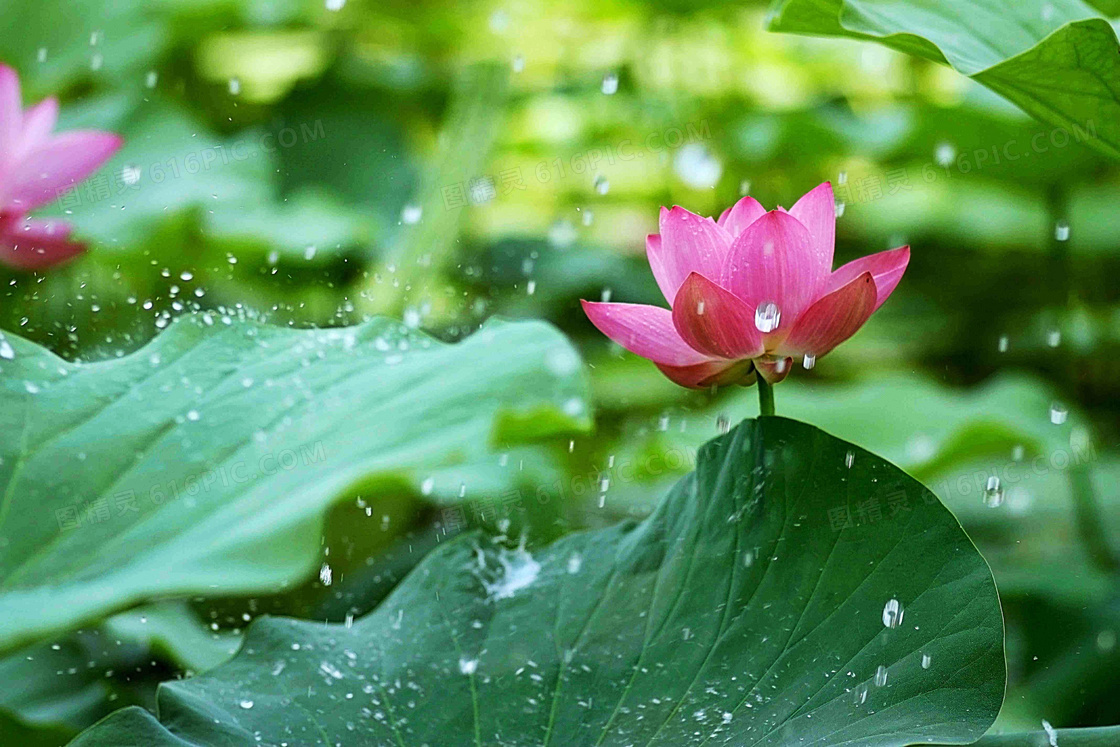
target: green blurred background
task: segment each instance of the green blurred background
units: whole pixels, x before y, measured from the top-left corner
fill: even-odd
[[[839,202],[837,262],[909,242],[912,264],[894,296],[858,335],[808,371],[798,369],[776,391],[778,413],[806,420],[888,457],[928,484],[953,509],[993,567],[1005,604],[1011,684],[1001,723],[1021,728],[1119,723],[1120,503],[1117,416],[1120,409],[1120,222],[1114,215],[1120,168],[1088,146],[1097,123],[1066,129],[1042,125],[949,68],[862,43],[769,34],[764,2],[406,2],[379,0],[124,0],[91,2],[6,0],[0,58],[20,72],[27,103],[55,93],[63,100],[61,127],[94,127],[122,132],[127,145],[100,174],[46,212],[66,214],[92,250],[71,264],[35,275],[0,270],[0,328],[42,343],[68,359],[98,360],[135,351],[179,314],[199,308],[297,326],[338,326],[387,313],[444,340],[459,339],[491,316],[549,319],[581,346],[595,388],[595,433],[527,452],[523,489],[469,504],[430,505],[423,496],[377,489],[338,505],[324,540],[343,567],[329,589],[313,578],[302,588],[265,598],[184,600],[151,606],[0,661],[0,694],[0,741],[55,744],[115,707],[151,703],[156,682],[221,662],[246,622],[264,611],[335,620],[370,609],[440,536],[483,523],[540,542],[571,530],[643,515],[693,461],[696,447],[730,423],[757,413],[753,390],[689,392],[665,381],[652,365],[611,345],[583,318],[578,299],[661,303],[643,253],[662,204],[714,215],[748,191],[768,206],[789,205],[820,181],[832,180]],[[351,536],[349,518],[371,501],[385,518],[379,536]]]

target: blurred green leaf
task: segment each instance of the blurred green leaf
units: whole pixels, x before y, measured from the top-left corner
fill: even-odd
[[[924,738],[955,744],[977,739],[995,719],[1003,693],[1002,620],[991,573],[951,515],[924,488],[879,458],[797,421],[763,417],[703,447],[696,473],[680,481],[646,522],[567,537],[535,556],[472,537],[440,547],[375,611],[349,628],[272,618],[253,625],[244,649],[232,662],[193,680],[166,683],[158,693],[162,726],[143,709],[121,710],[77,739],[75,747],[98,745],[251,744],[256,740],[299,743],[348,741],[441,744],[530,742],[700,745],[710,741],[881,744],[901,744]],[[908,516],[834,530],[829,519],[836,509],[899,489],[913,500]]]
[[[13,357],[3,363],[0,416],[0,535],[0,647],[8,648],[76,625],[146,598],[194,593],[219,594],[261,591],[295,583],[319,565],[322,512],[350,486],[376,479],[421,487],[428,470],[495,461],[494,442],[515,443],[586,428],[588,421],[585,386],[577,354],[558,332],[542,323],[494,323],[457,345],[445,345],[384,319],[345,329],[298,331],[200,314],[184,317],[144,349],[124,358],[86,365],[71,364],[30,343],[9,336]],[[533,412],[538,419],[510,420]]]

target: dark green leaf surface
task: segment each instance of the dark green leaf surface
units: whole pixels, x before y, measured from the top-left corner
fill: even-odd
[[[578,355],[558,332],[542,323],[493,323],[457,345],[444,345],[392,321],[377,319],[353,328],[299,331],[203,313],[182,318],[152,343],[129,357],[91,364],[70,364],[31,343],[9,336],[11,359],[0,360],[0,618],[0,650],[68,628],[147,598],[181,594],[277,591],[299,580],[319,565],[322,515],[331,503],[360,480],[371,489],[380,481],[436,495],[454,485],[454,494],[474,498],[474,488],[455,478],[458,470],[469,476],[479,463],[498,462],[494,447],[586,427],[585,385]]]
[[[566,537],[535,556],[470,534],[435,551],[379,608],[350,627],[276,618],[255,623],[239,656],[204,676],[165,684],[159,694],[159,722],[142,709],[119,711],[75,741],[76,745],[446,745],[906,745],[918,742],[953,744],[975,741],[991,725],[999,708],[1004,684],[1002,616],[990,572],[951,514],[923,487],[883,460],[800,422],[771,417],[745,423],[703,447],[696,472],[680,480],[647,521]],[[885,606],[894,598],[905,610],[900,626],[884,627]],[[855,519],[846,527],[835,519],[847,510]]]
[[[1000,94],[1042,122],[1066,129],[1071,138],[1080,130],[1088,135],[1084,143],[1115,157],[1120,155],[1120,48],[1114,28],[1083,0],[832,0],[778,0],[769,23],[772,30],[817,35],[842,36],[875,41],[904,52],[947,64]]]

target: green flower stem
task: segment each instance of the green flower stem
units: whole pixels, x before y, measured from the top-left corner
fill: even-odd
[[[775,415],[775,410],[773,389],[759,373],[757,379],[757,383],[759,395],[760,415]]]

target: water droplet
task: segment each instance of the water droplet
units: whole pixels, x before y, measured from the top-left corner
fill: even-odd
[[[956,149],[951,143],[944,142],[937,145],[935,152],[935,159],[938,165],[944,168],[948,168],[956,157]]]
[[[513,57],[511,65],[514,73],[522,73],[525,67],[525,60],[524,55],[518,54]]]
[[[838,174],[838,178],[837,180],[839,185],[845,185],[848,180],[848,175],[846,171],[840,171]]]
[[[254,702],[252,700],[244,699],[239,702],[240,708],[248,710],[254,706]]]
[[[901,625],[904,615],[904,610],[900,602],[897,599],[893,598],[888,601],[884,607],[882,615],[882,621],[885,627],[892,629],[896,629]]]
[[[241,81],[236,77],[231,77],[228,82],[228,90],[231,95],[239,95],[241,91]]]
[[[816,360],[816,356],[810,353],[806,353],[803,358],[803,367],[808,370],[815,367]]]
[[[1014,461],[1020,461],[1024,458],[1025,449],[1022,444],[1017,444],[1013,446],[1011,456]]]
[[[596,176],[594,183],[594,188],[597,193],[601,195],[606,195],[609,191],[610,186],[607,178],[601,174]]]
[[[40,47],[37,52],[37,60],[41,63],[46,61],[47,57],[47,51],[48,51],[46,47]]]
[[[1070,225],[1064,220],[1059,220],[1055,226],[1055,239],[1060,242],[1063,242],[1068,240],[1070,236]]]
[[[703,316],[705,307],[705,302],[701,300],[697,302],[696,308],[696,312],[698,316]]]
[[[421,486],[421,491],[422,495],[426,496],[430,496],[434,488],[434,484],[435,482],[433,477],[427,477],[422,481]]]
[[[922,655],[921,665],[923,669],[929,669],[931,664],[931,656],[927,654]]]
[[[716,424],[718,432],[722,434],[728,433],[730,429],[730,420],[726,415],[720,414],[717,418]]]
[[[1057,402],[1053,402],[1050,407],[1050,420],[1052,424],[1059,425],[1063,424],[1066,422],[1068,415],[1068,409],[1063,405]]]
[[[582,222],[584,226],[590,226],[593,222],[594,218],[594,214],[592,210],[588,209],[584,209],[582,212]]]
[[[1047,720],[1043,719],[1042,724],[1044,730],[1047,735],[1050,747],[1059,747],[1058,739],[1058,735],[1055,729]]]
[[[770,302],[765,302],[757,307],[755,313],[755,326],[761,332],[768,333],[776,329],[780,323],[781,313],[779,308],[776,303]]]
[[[319,572],[319,579],[324,586],[331,586],[333,579],[333,572],[329,564],[323,563]]]
[[[998,341],[998,351],[1001,353],[1007,352],[1009,345],[1009,339],[1007,335],[1001,335]]]
[[[314,258],[317,252],[317,247],[314,245],[310,245],[304,249],[304,260],[310,260]]]
[[[154,89],[157,85],[159,76],[157,71],[151,70],[146,73],[145,80],[145,86],[150,89]]]
[[[576,230],[571,221],[564,219],[560,219],[551,226],[548,232],[548,239],[550,244],[557,248],[565,248],[571,245],[575,240],[577,236]]]
[[[1049,347],[1054,348],[1058,347],[1061,342],[1061,331],[1057,329],[1053,329],[1048,332],[1047,337],[1047,343]]]
[[[193,410],[188,411],[186,415],[187,420],[192,421],[196,421],[200,420],[200,414],[197,410]]]
[[[131,187],[132,185],[140,183],[140,176],[142,172],[139,166],[136,166],[132,164],[125,164],[123,168],[121,168],[121,181]]]
[[[677,151],[673,161],[674,171],[685,184],[694,189],[711,189],[715,187],[722,175],[723,167],[722,162],[703,145],[698,143],[691,143],[683,146]]]
[[[745,179],[740,182],[739,188],[739,192],[740,196],[748,196],[751,186],[751,181]]]
[[[601,87],[602,93],[608,95],[612,95],[616,93],[618,89],[619,79],[617,73],[611,72],[603,76]]]
[[[404,224],[409,225],[413,225],[417,223],[421,220],[423,211],[421,205],[413,203],[409,203],[404,206],[401,213],[401,219]]]
[[[992,508],[998,507],[1003,504],[1004,494],[1004,490],[998,476],[993,475],[988,477],[983,495],[985,505]]]
[[[854,692],[854,703],[856,706],[863,705],[866,701],[868,693],[868,688],[866,684],[857,687]]]
[[[844,215],[846,207],[846,203],[842,201],[837,201],[834,206],[834,213],[836,218],[840,218]]]
[[[601,293],[601,302],[605,303],[610,301],[612,294],[611,288],[604,288]]]
[[[854,462],[854,451],[848,450],[845,456],[845,466],[850,469]]]
[[[7,340],[1,337],[0,338],[0,358],[8,360],[14,360],[15,356],[15,351]]]
[[[346,5],[346,0],[325,0],[325,6],[326,10],[333,12],[339,11]]]
[[[888,669],[883,665],[879,665],[876,671],[874,683],[878,687],[882,687],[887,684],[888,676]]]
[[[479,663],[477,659],[468,659],[462,656],[459,660],[459,669],[462,674],[467,675],[472,675],[477,671],[478,663]]]

